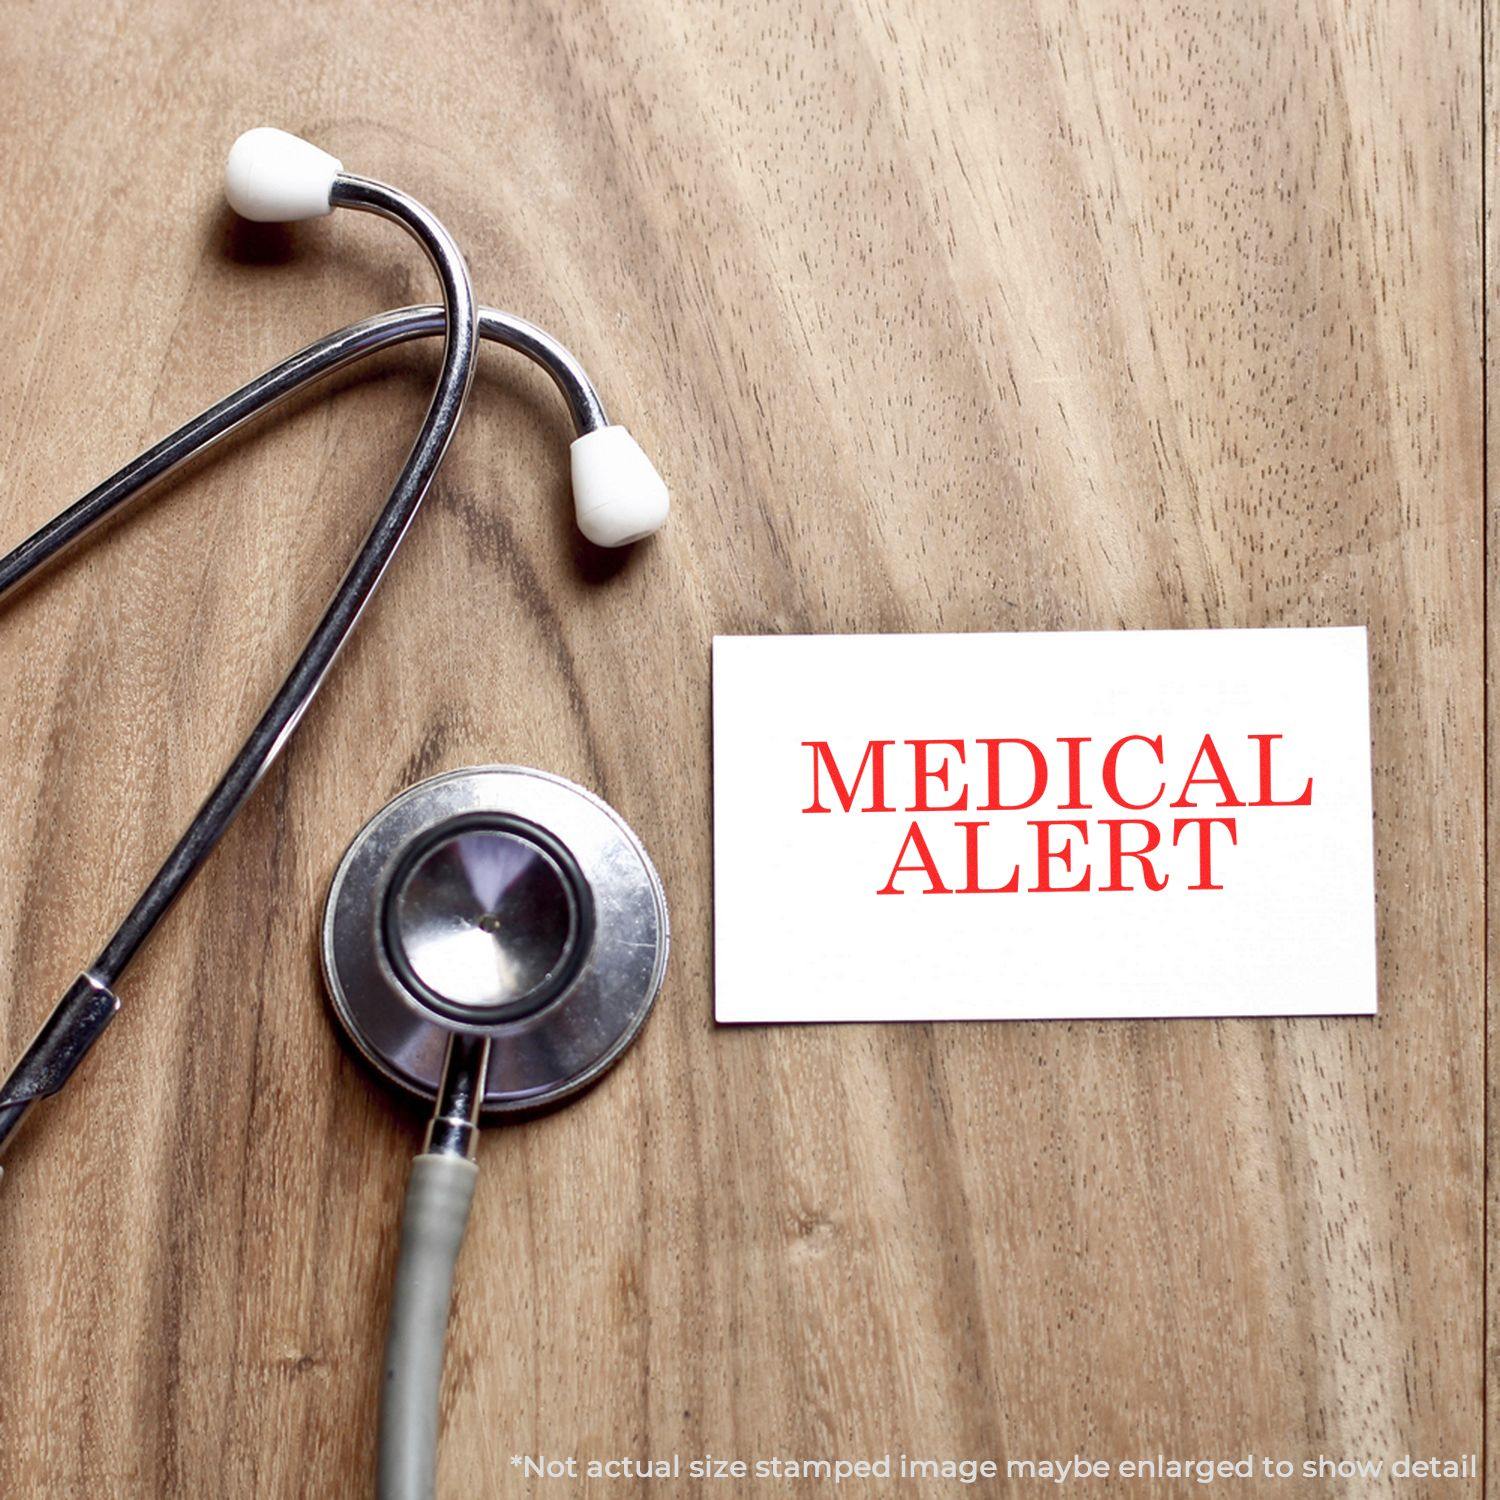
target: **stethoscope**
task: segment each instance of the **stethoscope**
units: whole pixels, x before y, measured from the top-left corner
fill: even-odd
[[[453,770],[407,789],[366,822],[332,878],[322,929],[322,963],[333,1011],[351,1045],[386,1081],[432,1108],[423,1149],[414,1162],[404,1210],[381,1401],[379,1493],[390,1500],[433,1494],[442,1356],[453,1270],[474,1190],[476,1137],[481,1120],[551,1107],[585,1089],[616,1061],[638,1033],[662,984],[669,945],[664,888],[639,840],[615,810],[578,785],[546,773],[508,765]],[[571,353],[525,320],[476,305],[466,265],[450,234],[423,205],[389,186],[344,172],[340,161],[297,137],[263,127],[241,136],[230,152],[225,185],[230,206],[248,220],[289,223],[348,207],[399,223],[424,249],[441,283],[442,307],[408,307],[367,319],[313,343],[192,420],[118,471],[0,560],[0,601],[136,495],[305,385],[389,345],[442,333],[445,353],[429,408],[385,504],[283,685],[182,837],[94,961],[74,981],[0,1088],[0,1153],[37,1102],[59,1091],[120,1008],[115,986],[146,939],[184,889],[293,733],[389,565],[440,465],[466,402],[479,338],[513,347],[546,370],[569,407],[578,434],[571,446],[572,483],[579,529],[599,546],[622,546],[654,533],[667,519],[667,487],[626,429],[609,423],[594,387]]]

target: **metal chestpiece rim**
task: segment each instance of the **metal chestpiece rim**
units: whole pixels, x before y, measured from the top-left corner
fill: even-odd
[[[663,886],[640,841],[618,813],[589,791],[561,777],[521,766],[486,766],[449,772],[417,784],[387,803],[356,835],[335,872],[324,913],[322,947],[324,973],[334,1012],[353,1046],[388,1082],[429,1103],[437,1096],[448,1037],[454,1031],[489,1036],[492,1044],[481,1113],[491,1116],[543,1108],[586,1088],[616,1061],[640,1030],[660,989],[668,957],[669,927]],[[502,1004],[455,1003],[422,981],[392,931],[393,897],[425,851],[469,830],[502,832],[535,845],[548,867],[563,873],[575,922],[564,958],[544,982]]]

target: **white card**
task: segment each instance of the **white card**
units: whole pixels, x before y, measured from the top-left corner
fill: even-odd
[[[1377,1009],[1367,645],[1364,628],[855,636],[719,637],[713,642],[716,1017],[726,1022],[1371,1014]]]

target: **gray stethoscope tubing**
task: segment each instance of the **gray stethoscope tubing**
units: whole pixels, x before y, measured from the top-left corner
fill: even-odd
[[[407,194],[365,178],[339,172],[329,194],[329,204],[376,214],[402,226],[424,250],[438,275],[443,298],[444,355],[436,386],[416,438],[381,511],[322,617],[273,700],[166,860],[95,960],[67,991],[0,1089],[0,1153],[36,1102],[60,1090],[120,1007],[112,988],[150,932],[176,900],[292,735],[387,568],[441,463],[468,396],[477,346],[477,310],[467,268],[454,240],[431,212]],[[7,591],[129,497],[256,413],[290,394],[298,385],[368,352],[369,344],[346,347],[342,333],[320,364],[315,345],[201,416],[100,487],[14,552],[0,568]]]
[[[613,1066],[643,1028],[664,979],[670,936],[665,890],[644,847],[620,815],[585,787],[525,766],[489,765],[446,772],[406,789],[372,817],[352,840],[330,883],[323,924],[322,963],[335,1018],[354,1047],[387,1082],[428,1103],[431,1111],[423,1146],[410,1168],[389,1319],[379,1418],[378,1494],[385,1500],[428,1500],[433,1495],[442,1368],[452,1281],[476,1183],[475,1159],[481,1115],[498,1120],[570,1100]]]

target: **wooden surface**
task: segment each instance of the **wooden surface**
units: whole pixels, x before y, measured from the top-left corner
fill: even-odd
[[[366,1492],[394,1217],[418,1125],[340,1050],[324,1011],[313,936],[330,870],[359,823],[413,778],[479,760],[535,763],[596,787],[641,831],[669,886],[676,946],[668,988],[641,1043],[602,1087],[563,1114],[489,1138],[455,1314],[445,1399],[444,1494],[614,1493],[519,1479],[510,1456],[1177,1457],[1483,1455],[1485,1261],[1483,247],[1479,4],[1200,4],[790,4],[156,5],[16,3],[0,9],[0,541],[16,540],[152,440],[303,341],[374,309],[431,296],[427,269],[389,226],[344,217],[287,234],[234,227],[219,201],[222,151],[243,126],[277,122],[425,198],[465,244],[481,296],[541,322],[574,346],[674,485],[671,529],[623,561],[586,550],[570,530],[563,413],[539,376],[492,350],[448,466],[379,597],[291,748],[123,986],[126,1007],[77,1087],[39,1116],[10,1156],[0,1200],[0,1495],[353,1495]],[[1367,623],[1371,629],[1382,1004],[1379,1020],[715,1030],[710,997],[709,641],[713,632],[1025,629]],[[430,347],[385,357],[207,462],[7,609],[0,625],[0,1033],[13,1054],[152,871],[280,679],[401,457],[435,363]],[[1366,1495],[1382,1485],[1286,1482],[1265,1493]],[[1399,1488],[1401,1494],[1477,1495],[1477,1482]]]
[[[1489,376],[1500,361],[1500,322],[1490,322],[1496,303],[1495,289],[1500,278],[1500,247],[1497,243],[1496,195],[1500,190],[1500,49],[1495,30],[1500,21],[1500,0],[1485,0],[1483,33],[1484,223],[1485,519],[1485,621],[1486,709],[1485,732],[1486,852],[1486,1039],[1485,1044],[1486,1274],[1485,1329],[1487,1493],[1500,1494],[1500,1378],[1489,1378],[1500,1369],[1500,1327],[1492,1310],[1500,1308],[1500,1243],[1491,1231],[1500,1221],[1500,1175],[1488,1170],[1500,1154],[1500,1070],[1492,1059],[1500,1058],[1500,993],[1496,986],[1495,948],[1500,936],[1495,900],[1500,884],[1491,856],[1500,838],[1500,801],[1490,769],[1500,722],[1500,613],[1494,606],[1500,595],[1500,518],[1489,500],[1491,485],[1500,486],[1500,455],[1490,433],[1500,434],[1500,381],[1492,389]]]

